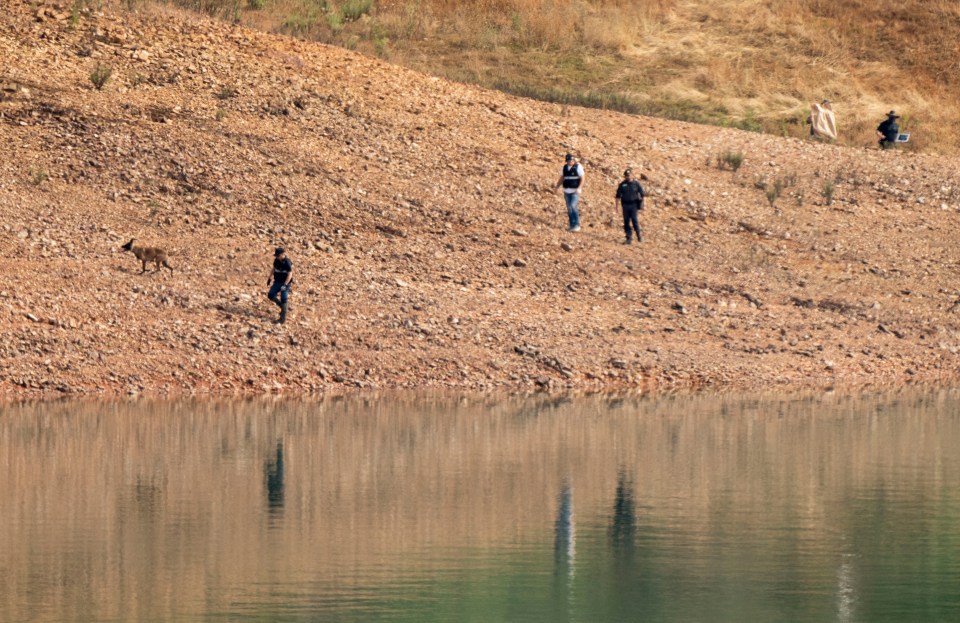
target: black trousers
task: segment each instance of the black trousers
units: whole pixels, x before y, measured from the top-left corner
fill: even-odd
[[[622,202],[623,222],[625,234],[627,239],[631,239],[631,226],[636,235],[637,239],[641,240],[641,231],[638,222],[638,212],[641,208],[641,203],[637,202]]]

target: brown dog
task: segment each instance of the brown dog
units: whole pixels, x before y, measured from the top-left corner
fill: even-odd
[[[173,269],[168,262],[167,254],[165,250],[155,247],[146,247],[134,246],[135,239],[132,239],[120,248],[124,251],[129,251],[133,253],[137,259],[141,261],[142,265],[142,273],[146,273],[146,267],[148,262],[154,262],[156,267],[155,272],[160,272],[161,265],[166,267],[173,273]]]

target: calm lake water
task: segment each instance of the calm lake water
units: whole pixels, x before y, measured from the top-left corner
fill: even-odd
[[[939,622],[960,620],[960,392],[791,397],[715,395],[638,399],[365,398],[313,402],[267,401],[25,405],[0,407],[0,621],[166,621],[739,622]]]

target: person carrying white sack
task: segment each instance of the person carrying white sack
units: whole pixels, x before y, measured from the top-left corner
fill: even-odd
[[[811,103],[811,112],[807,122],[811,125],[810,133],[811,137],[829,140],[836,140],[837,136],[835,117],[831,102],[827,99],[824,99],[821,104]]]

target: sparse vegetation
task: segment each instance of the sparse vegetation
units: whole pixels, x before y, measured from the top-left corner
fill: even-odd
[[[370,12],[373,3],[372,0],[344,0],[340,8],[340,14],[344,22],[348,22],[356,20]]]
[[[643,109],[638,103],[628,96],[620,94],[607,94],[594,91],[575,89],[564,89],[553,87],[542,88],[533,87],[522,82],[498,81],[493,84],[496,89],[512,94],[548,102],[560,104],[565,107],[571,106],[580,106],[638,114],[644,114]]]
[[[384,37],[374,39],[374,43],[375,51],[378,56],[382,58],[389,58],[389,51],[388,40]]]
[[[747,108],[744,114],[740,116],[729,118],[726,122],[722,124],[744,130],[754,132],[762,132],[766,129],[758,117],[756,111],[752,108]]]
[[[94,10],[102,10],[104,0],[73,0],[70,5],[71,15],[76,12],[78,20],[79,18],[80,14]],[[128,2],[132,0],[127,0]]]
[[[743,271],[764,271],[770,268],[773,262],[772,255],[763,246],[757,245],[751,245],[748,252],[741,256],[740,266]]]
[[[901,109],[914,135],[907,149],[960,149],[960,103],[950,96],[960,84],[951,55],[943,53],[939,42],[955,40],[960,33],[960,4],[917,0],[825,4],[820,0],[792,0],[770,3],[759,0],[636,0],[574,0],[550,3],[540,0],[480,0],[468,3],[446,0],[152,0],[246,22],[267,30],[276,30],[391,58],[429,73],[544,100],[799,137],[809,134],[805,121],[810,103],[828,94],[838,106],[839,144],[872,145],[874,128],[889,107]],[[863,28],[879,14],[903,16],[901,29]],[[812,60],[827,57],[831,62],[824,67]],[[870,50],[870,63],[863,64],[863,50]]]
[[[258,3],[257,0],[169,0],[169,2],[183,8],[213,16],[232,20],[238,18],[243,9],[254,10],[260,10],[268,8],[266,2]],[[252,6],[255,4],[262,4],[262,6]],[[167,0],[159,0],[167,4]]]
[[[822,194],[828,206],[832,204],[834,196],[835,186],[834,182],[830,180],[826,180],[823,187]]]
[[[717,167],[721,170],[729,169],[735,172],[742,166],[744,159],[743,153],[738,151],[736,152],[729,150],[717,155],[716,159]]]
[[[332,11],[326,14],[325,17],[326,22],[332,33],[337,34],[341,32],[344,26],[342,15],[338,12]]]
[[[766,184],[765,189],[765,195],[771,207],[775,207],[775,204],[781,195],[784,187],[784,182],[782,178],[778,176],[772,181],[774,182]]]
[[[90,74],[89,78],[91,82],[97,90],[102,90],[112,75],[113,69],[109,66],[98,63],[97,64]]]
[[[302,36],[308,35],[314,27],[318,20],[319,15],[316,7],[307,7],[302,11],[297,11],[286,16],[281,25],[282,30],[293,35]]]
[[[226,100],[231,99],[237,96],[238,92],[237,88],[233,86],[227,85],[223,85],[217,92],[216,97],[221,100]]]
[[[74,0],[70,7],[70,14],[68,20],[68,27],[72,30],[77,28],[80,23],[81,17],[81,12],[84,7],[84,4],[82,0]]]
[[[30,173],[30,183],[34,186],[39,186],[49,179],[48,173],[44,170],[40,168],[31,168]]]
[[[371,27],[371,39],[373,43],[375,52],[381,58],[389,58],[389,40],[387,34],[378,22],[374,22]]]

